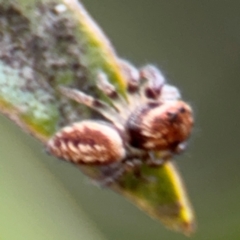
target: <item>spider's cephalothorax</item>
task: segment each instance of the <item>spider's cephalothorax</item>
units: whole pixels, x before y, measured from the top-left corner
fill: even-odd
[[[126,61],[119,62],[127,83],[127,99],[118,94],[114,86],[108,80],[106,75],[101,72],[98,77],[97,86],[102,93],[112,102],[111,106],[104,102],[96,99],[78,90],[61,87],[60,92],[67,97],[71,99],[87,106],[99,112],[107,121],[107,122],[85,120],[63,128],[53,136],[47,144],[47,148],[50,153],[58,157],[77,164],[86,164],[105,165],[118,162],[129,162],[139,157],[154,156],[153,152],[164,152],[168,154],[173,154],[179,151],[190,135],[193,123],[193,119],[191,107],[180,99],[180,93],[176,88],[166,83],[164,77],[156,67],[149,65],[139,70],[136,69]]]
[[[128,131],[130,138],[130,142],[131,146],[141,149],[153,151],[159,151],[164,150],[175,151],[179,144],[185,141],[188,137],[191,131],[192,122],[191,111],[190,107],[185,103],[181,101],[175,101],[177,102],[155,103],[149,103],[138,108],[131,114],[127,122],[126,127]]]

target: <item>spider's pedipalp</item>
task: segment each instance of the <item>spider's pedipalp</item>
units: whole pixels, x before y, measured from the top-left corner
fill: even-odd
[[[165,83],[165,79],[161,72],[160,73],[159,69],[152,65],[148,65],[140,69],[140,77],[147,80],[146,85],[142,86],[145,88],[141,90],[145,96],[150,99],[154,99],[154,100],[158,99],[161,93],[162,87],[163,87]]]
[[[93,109],[98,112],[106,118],[112,122],[117,122],[117,121],[119,118],[116,112],[109,106],[104,102],[96,99],[91,96],[84,93],[78,90],[60,86],[59,89],[60,92],[66,97],[79,103],[87,106]]]

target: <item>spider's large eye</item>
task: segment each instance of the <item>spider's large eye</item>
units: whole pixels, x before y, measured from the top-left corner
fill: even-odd
[[[173,150],[181,143],[187,140],[191,132],[193,121],[192,111],[189,105],[182,101],[173,101],[171,102],[167,102],[162,104],[158,103],[150,103],[146,105],[135,110],[132,115],[128,119],[126,127],[128,131],[130,138],[130,144],[137,148],[148,150]]]
[[[120,161],[125,157],[125,151],[123,139],[118,131],[115,127],[111,125],[93,121],[84,121],[77,123],[75,123],[70,126],[65,127],[55,134],[52,138],[47,145],[47,149],[49,152],[57,157],[79,164],[107,164]]]

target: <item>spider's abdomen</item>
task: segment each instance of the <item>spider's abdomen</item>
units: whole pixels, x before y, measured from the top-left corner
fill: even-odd
[[[192,111],[189,105],[181,101],[170,101],[172,102],[158,103],[150,103],[146,105],[135,110],[130,116],[127,122],[126,128],[130,137],[130,144],[134,147],[147,150],[159,151],[162,150],[173,150],[181,143],[187,140],[190,134],[192,129],[193,121]]]
[[[75,123],[70,126],[65,127],[55,134],[50,140],[47,145],[47,149],[50,153],[59,158],[65,159],[65,160],[79,164],[108,164],[114,162],[121,161],[125,156],[125,150],[123,140],[118,131],[112,125],[91,121],[84,121]]]

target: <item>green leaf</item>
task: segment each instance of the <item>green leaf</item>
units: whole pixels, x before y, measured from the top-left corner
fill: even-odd
[[[101,30],[88,14],[81,4],[74,0],[62,0],[54,1],[50,0],[7,1],[0,0],[0,33],[2,37],[0,55],[0,110],[22,128],[33,135],[45,144],[49,137],[56,132],[59,127],[67,125],[71,122],[93,117],[94,113],[85,107],[67,100],[58,92],[58,86],[67,84],[93,95],[98,95],[95,88],[97,72],[101,71],[105,73],[123,97],[127,97],[126,82],[118,64],[118,57],[110,43]],[[122,177],[120,182],[113,183],[109,188],[124,196],[151,216],[160,220],[168,228],[180,231],[188,235],[194,230],[194,215],[179,173],[173,163],[169,162],[158,168],[152,168],[144,164],[140,170],[141,174],[148,178],[154,180],[150,181],[137,177],[132,173],[127,173]],[[94,179],[98,179],[101,173],[97,167],[88,167],[78,166],[85,174]]]

